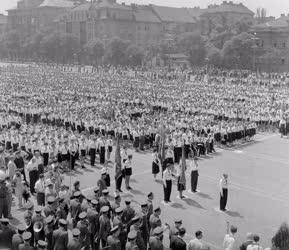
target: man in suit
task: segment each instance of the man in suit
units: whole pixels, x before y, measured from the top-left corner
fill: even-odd
[[[89,228],[88,228],[90,233],[91,245],[92,250],[96,249],[95,248],[95,245],[94,240],[99,230],[99,215],[97,211],[98,201],[95,199],[94,199],[91,201],[92,207],[88,208],[87,213],[87,219],[89,223]]]
[[[150,216],[149,222],[151,231],[151,236],[153,232],[153,230],[157,227],[161,227],[162,224],[161,221],[160,217],[161,211],[160,207],[158,207],[154,209],[154,213]]]
[[[118,226],[116,226],[112,228],[110,232],[111,234],[112,235],[108,236],[107,241],[107,246],[111,247],[110,248],[110,250],[121,250],[121,243],[119,239],[120,230]]]
[[[180,228],[178,234],[171,237],[171,241],[170,246],[171,250],[186,250],[187,244],[186,246],[186,242],[183,239],[186,233],[186,232],[185,228]]]
[[[107,238],[110,232],[111,228],[110,220],[108,216],[109,211],[109,207],[107,206],[103,206],[101,209],[101,215],[99,219],[99,223],[100,227],[99,232],[99,238],[98,242],[100,242],[101,240],[102,248],[103,248],[107,246]]]
[[[55,250],[67,250],[68,240],[68,233],[66,229],[67,225],[67,221],[60,219],[58,225],[59,223],[59,229],[55,230],[54,230],[52,238],[52,242],[53,248]]]
[[[12,239],[15,232],[11,227],[9,224],[9,220],[6,218],[1,218],[0,220],[1,224],[0,237],[0,248],[8,248],[8,249],[12,247]]]
[[[69,241],[68,246],[67,245],[68,250],[79,250],[81,249],[80,236],[80,230],[76,228],[72,230],[72,237]]]
[[[156,227],[153,231],[152,235],[149,240],[149,246],[150,250],[163,250],[164,248],[162,241],[163,239],[163,231],[162,227]]]
[[[24,232],[23,235],[23,241],[25,242],[19,245],[19,250],[34,250],[34,248],[30,245],[32,234],[29,232]]]
[[[22,224],[20,224],[17,228],[17,233],[13,235],[12,240],[12,250],[19,250],[19,245],[23,243],[24,243],[23,238],[23,233],[25,232],[26,228],[26,226]]]
[[[77,223],[79,219],[79,217],[78,217],[81,211],[81,204],[79,199],[81,194],[78,190],[77,192],[74,193],[73,198],[70,202],[70,211],[73,224],[73,227],[76,227]]]

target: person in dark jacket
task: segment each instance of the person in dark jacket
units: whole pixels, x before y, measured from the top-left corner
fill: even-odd
[[[247,233],[246,241],[242,243],[239,249],[240,250],[247,250],[248,245],[252,244],[253,243],[253,239],[254,235],[251,233]]]
[[[170,246],[171,250],[186,250],[187,245],[185,241],[183,239],[186,233],[186,232],[185,228],[180,228],[178,234],[179,235],[174,235],[172,236]]]

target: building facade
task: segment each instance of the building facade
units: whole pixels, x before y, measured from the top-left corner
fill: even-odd
[[[0,14],[0,36],[6,32],[7,28],[7,16],[6,16],[2,14]]]
[[[282,13],[281,17],[275,20],[253,26],[250,31],[256,38],[256,42],[257,48],[262,54],[256,58],[256,65],[259,70],[268,72],[270,71],[289,72],[289,13],[287,16]],[[271,52],[272,56],[272,59],[268,58]]]

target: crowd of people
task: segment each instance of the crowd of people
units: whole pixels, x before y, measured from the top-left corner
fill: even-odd
[[[161,171],[164,189],[164,202],[169,204],[173,174],[177,177],[180,199],[185,198],[182,194],[183,188],[181,181],[182,161],[185,157],[191,176],[191,192],[197,192],[198,174],[198,157],[213,153],[216,145],[231,146],[242,141],[253,138],[258,129],[275,131],[278,127],[285,137],[289,131],[288,109],[289,105],[289,90],[282,77],[275,77],[271,80],[258,79],[256,75],[245,72],[240,76],[238,72],[213,71],[209,76],[202,71],[196,72],[135,71],[110,67],[98,69],[92,72],[76,72],[68,68],[64,70],[53,66],[10,66],[1,69],[0,99],[0,216],[1,220],[0,233],[0,246],[16,249],[83,249],[163,249],[163,233],[168,229],[171,249],[210,249],[202,240],[202,232],[197,230],[195,239],[188,244],[182,239],[187,232],[179,218],[172,227],[160,221],[161,208],[153,205],[153,192],[149,193],[139,207],[131,207],[131,200],[126,199],[124,208],[121,203],[122,179],[125,179],[125,189],[130,190],[130,177],[133,173],[131,163],[133,150],[153,152],[152,173],[156,177]],[[85,195],[81,192],[79,181],[75,182],[73,188],[63,184],[63,172],[96,165],[96,156],[101,166],[100,177],[93,194]],[[115,147],[116,137],[121,141],[121,177],[116,179],[115,195],[109,195],[110,177],[107,167],[109,163],[115,161],[111,155]],[[9,225],[9,221],[13,216],[11,208],[13,197],[20,209],[24,209],[24,224],[20,224],[15,231]],[[228,250],[233,249],[236,228],[232,226],[224,241],[224,249]],[[225,197],[226,181],[221,181],[220,209],[225,211],[227,197]],[[241,248],[250,250],[259,245],[259,236],[250,234],[246,248]]]

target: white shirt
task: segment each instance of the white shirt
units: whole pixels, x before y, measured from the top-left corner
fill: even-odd
[[[45,185],[44,180],[39,179],[35,184],[35,188],[36,192],[40,193],[44,193],[45,191]]]
[[[247,250],[263,250],[263,248],[256,243],[253,243],[247,246]]]
[[[189,242],[187,250],[202,250],[203,244],[199,239],[196,238],[194,239]]]
[[[233,236],[229,234],[226,234],[224,238],[223,245],[223,249],[226,250],[236,250],[235,245],[235,240]]]

